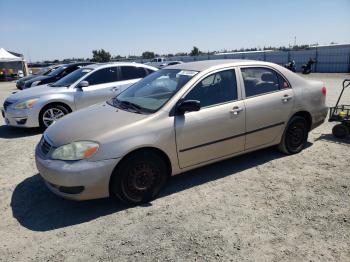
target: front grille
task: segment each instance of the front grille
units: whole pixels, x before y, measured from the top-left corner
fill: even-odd
[[[44,136],[43,136],[40,142],[40,148],[43,154],[46,155],[49,153],[52,147],[50,143],[47,141],[46,140]]]
[[[10,106],[12,103],[13,105],[13,102],[5,101],[3,105],[5,112],[9,105]]]

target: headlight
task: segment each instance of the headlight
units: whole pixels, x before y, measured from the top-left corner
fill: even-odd
[[[16,109],[29,109],[33,107],[34,105],[39,99],[31,99],[17,104],[13,107]]]
[[[36,81],[32,83],[31,86],[32,87],[36,86],[42,81]]]
[[[62,160],[79,160],[86,159],[91,157],[98,151],[99,145],[97,143],[89,141],[77,141],[79,142],[74,142],[60,147],[54,150],[55,151],[51,154],[53,159]]]

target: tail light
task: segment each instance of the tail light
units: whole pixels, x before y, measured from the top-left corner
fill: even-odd
[[[326,96],[327,92],[327,91],[326,87],[323,87],[321,91],[324,96]]]

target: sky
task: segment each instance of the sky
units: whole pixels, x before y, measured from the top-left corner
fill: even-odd
[[[306,44],[350,43],[350,0],[159,0],[26,0],[0,0],[0,46],[8,50],[24,54],[27,61],[38,61],[69,58],[91,58],[93,49],[104,49],[114,55],[140,55],[145,51],[151,51],[161,54],[188,52],[196,45],[203,52],[270,46],[284,46],[293,45],[296,37],[296,44]]]

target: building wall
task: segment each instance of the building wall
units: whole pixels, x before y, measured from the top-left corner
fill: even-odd
[[[350,44],[347,45],[340,45],[322,46],[311,48],[307,50],[293,51],[278,51],[244,52],[213,55],[203,55],[194,57],[186,56],[171,57],[169,60],[174,61],[190,62],[195,61],[219,59],[246,59],[266,61],[276,63],[284,66],[290,59],[296,61],[296,68],[298,72],[302,71],[301,66],[306,63],[311,58],[316,59],[316,62],[313,66],[313,72],[330,73],[339,73],[350,72]],[[149,60],[142,59],[137,62],[148,62]]]

